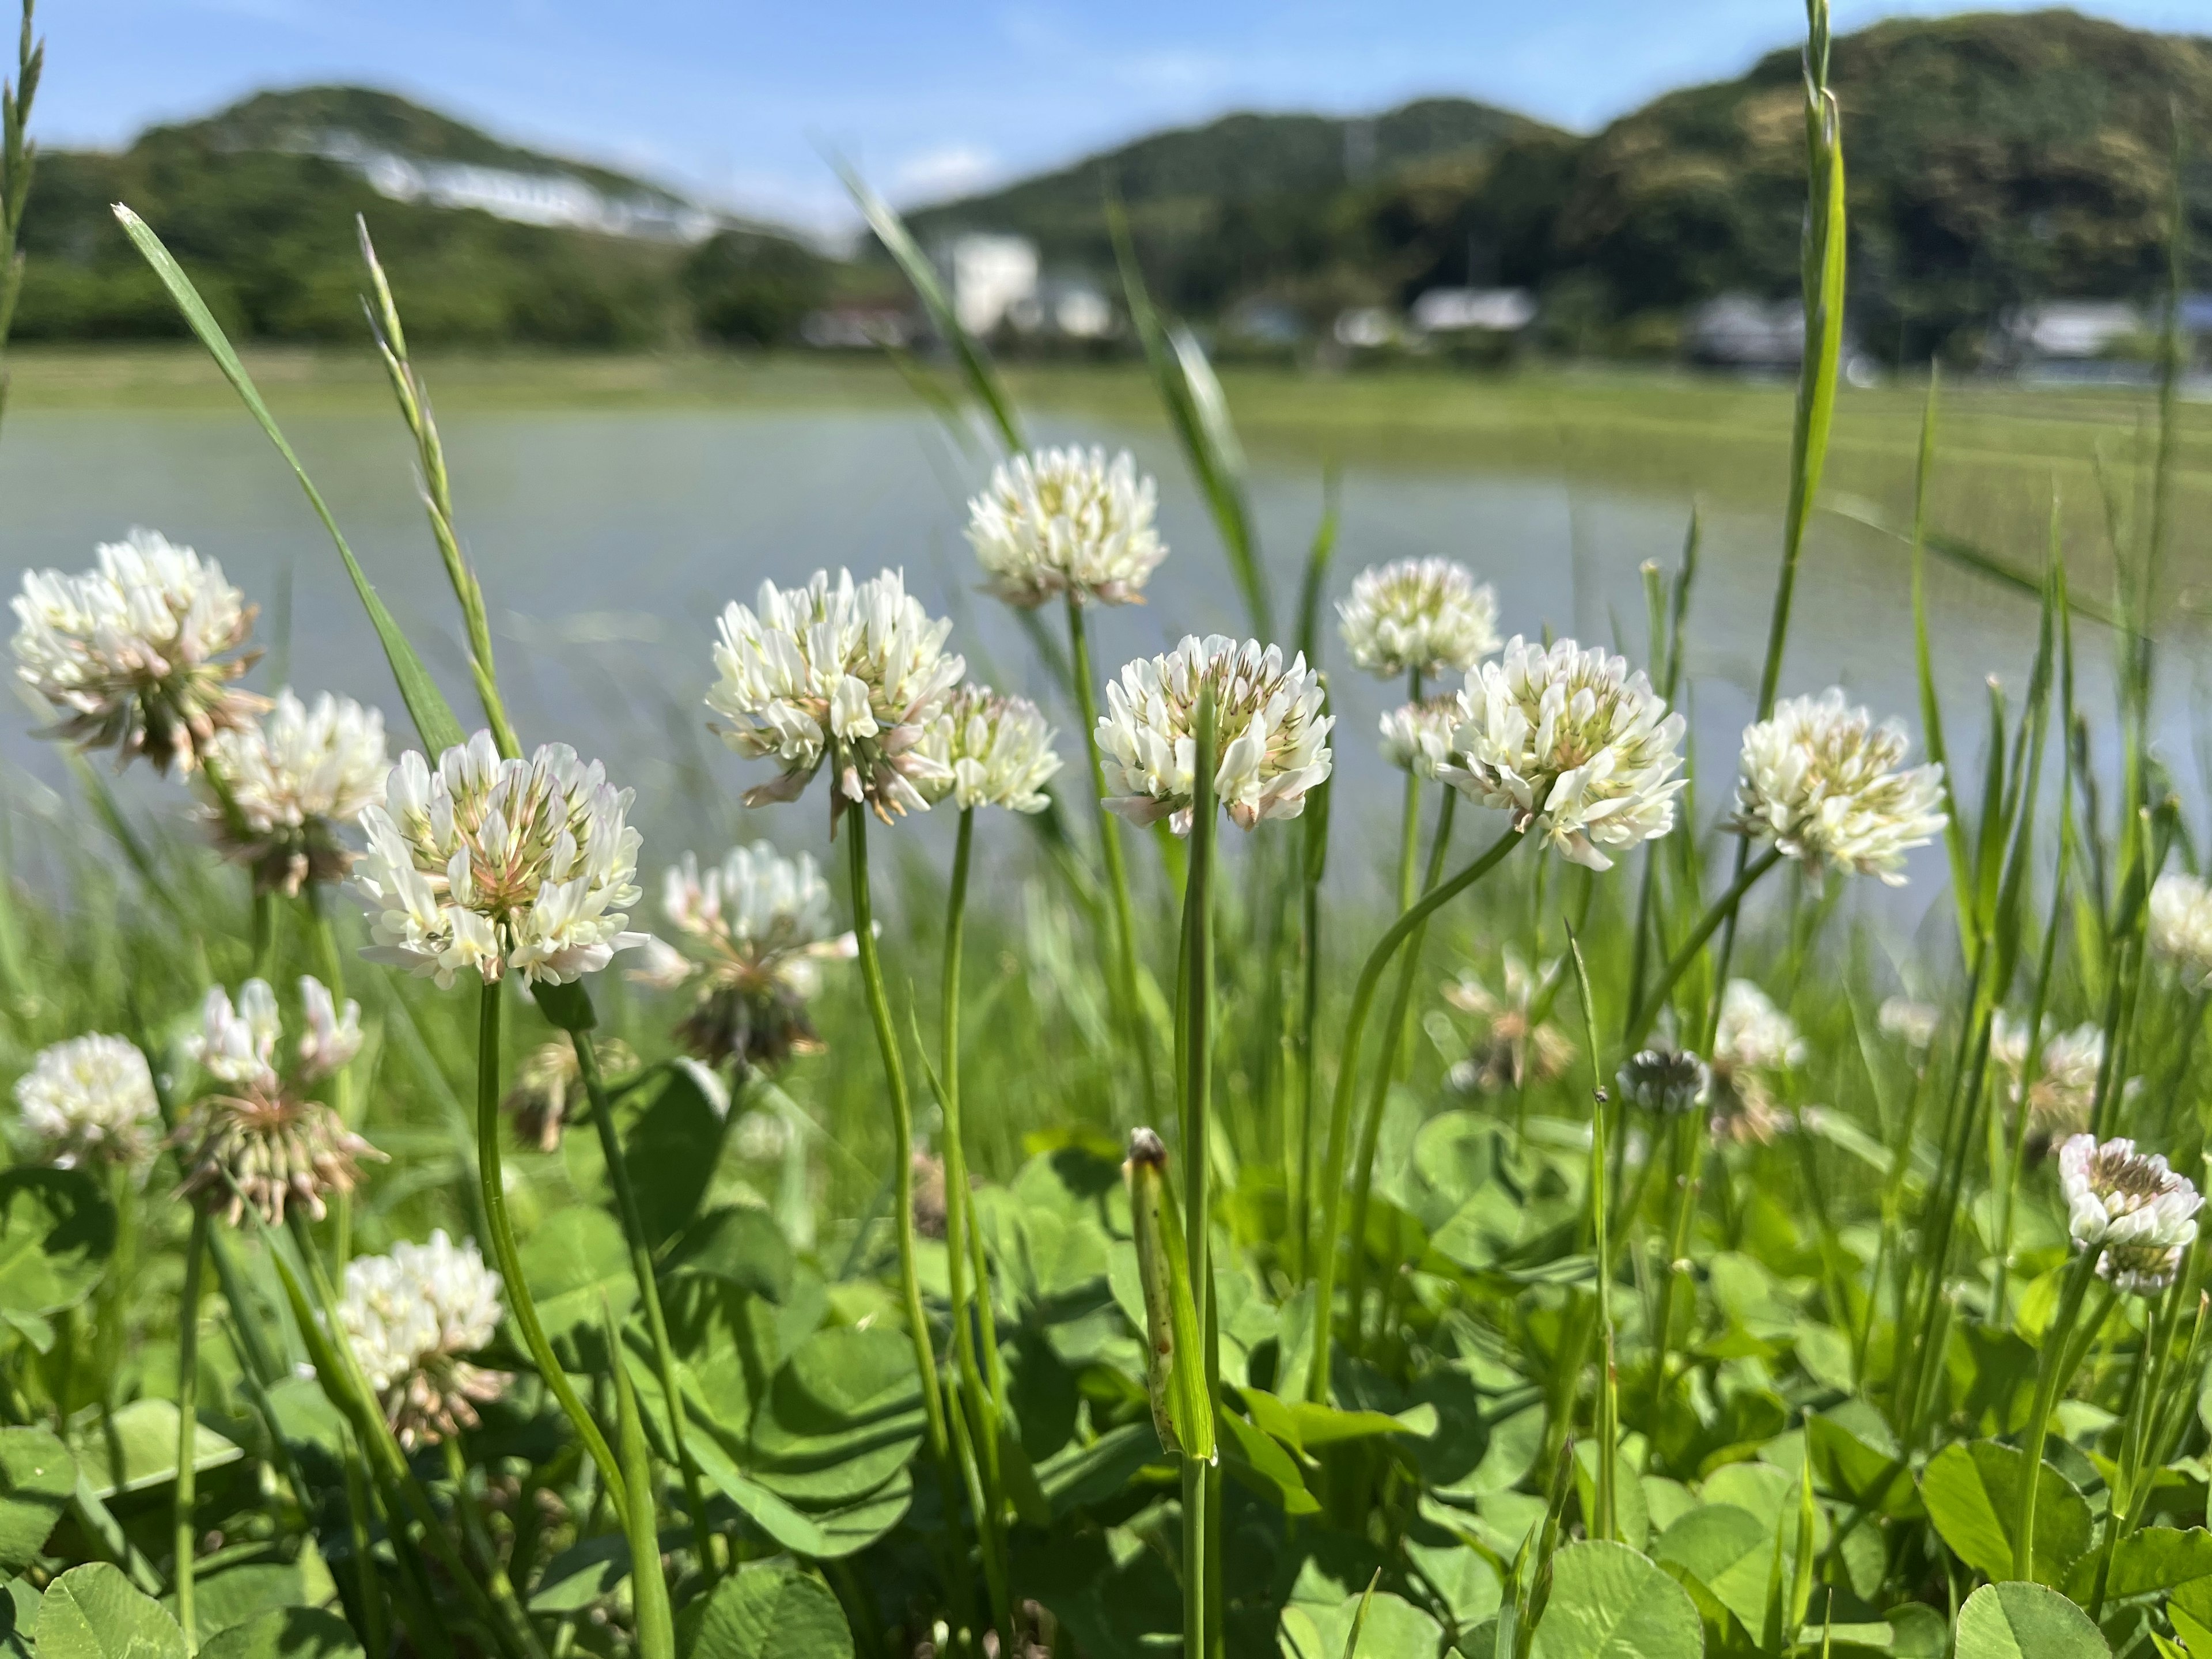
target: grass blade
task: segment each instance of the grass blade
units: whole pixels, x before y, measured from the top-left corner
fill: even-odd
[[[838,173],[875,235],[900,267],[942,338],[953,353],[971,392],[995,427],[1005,449],[1011,454],[1026,447],[1014,406],[987,354],[961,323],[933,264],[915,240],[897,211],[877,195],[855,170],[840,162]]]
[[[1109,196],[1105,209],[1129,311],[1158,389],[1215,521],[1255,636],[1266,641],[1273,638],[1269,595],[1245,488],[1243,457],[1228,416],[1225,399],[1205,352],[1186,327],[1167,325],[1152,301],[1139,267],[1121,205]]]
[[[164,285],[186,321],[298,479],[312,507],[333,540],[385,652],[403,701],[427,750],[434,755],[466,741],[460,726],[414,648],[365,575],[323,499],[277,426],[228,338],[187,276],[150,227],[126,206],[118,204],[113,210],[119,222]]]
[[[1828,86],[1829,26],[1827,0],[1808,0],[1808,36],[1805,51],[1805,116],[1808,196],[1803,237],[1802,275],[1804,326],[1802,363],[1792,429],[1790,479],[1783,562],[1776,589],[1758,707],[1759,720],[1771,717],[1778,692],[1798,564],[1824,470],[1839,377],[1844,321],[1847,234],[1844,163],[1838,106]]]

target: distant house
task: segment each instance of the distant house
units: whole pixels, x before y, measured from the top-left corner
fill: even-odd
[[[2003,319],[2003,331],[2016,356],[2027,360],[2080,362],[2106,356],[2129,338],[2142,335],[2154,326],[2137,307],[2124,301],[2070,300],[2051,301],[2018,309]]]
[[[1332,332],[1337,344],[1353,350],[1376,350],[1397,343],[1402,335],[1399,320],[1395,313],[1382,307],[1359,307],[1344,310],[1336,318]]]
[[[1682,335],[1684,353],[1693,362],[1724,368],[1785,369],[1797,367],[1803,356],[1804,312],[1796,300],[1766,301],[1747,295],[1731,293],[1693,307],[1685,319]]]
[[[1085,276],[1051,276],[1037,281],[1031,293],[1008,304],[1002,319],[1020,335],[1085,342],[1106,339],[1115,332],[1115,315],[1112,303],[1096,284]]]
[[[939,261],[950,276],[954,312],[963,328],[976,337],[988,335],[1019,307],[1036,303],[1041,283],[1037,246],[1026,237],[976,233],[954,237],[942,251]]]
[[[1534,296],[1524,288],[1482,289],[1459,287],[1430,289],[1414,299],[1409,319],[1415,331],[1429,335],[1517,334],[1534,321],[1538,309]]]

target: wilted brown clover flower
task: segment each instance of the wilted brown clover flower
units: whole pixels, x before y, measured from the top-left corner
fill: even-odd
[[[307,1028],[288,1073],[276,1064],[282,1028],[274,994],[266,981],[253,978],[242,986],[236,1006],[222,986],[210,988],[203,1007],[203,1028],[191,1047],[200,1066],[219,1087],[203,1098],[178,1131],[179,1144],[188,1148],[179,1195],[236,1225],[249,1206],[270,1225],[282,1224],[288,1205],[298,1205],[318,1221],[325,1216],[326,1194],[350,1192],[360,1181],[359,1160],[385,1156],[345,1126],[336,1112],[307,1092],[349,1062],[361,1045],[357,1004],[348,1000],[341,1012],[320,981],[303,975],[301,989]]]
[[[1559,965],[1556,959],[1534,974],[1517,955],[1508,950],[1502,959],[1502,992],[1493,992],[1470,970],[1446,987],[1443,994],[1449,1005],[1486,1023],[1468,1058],[1451,1067],[1446,1081],[1462,1093],[1495,1093],[1553,1078],[1563,1072],[1574,1053],[1571,1042],[1556,1024],[1535,1018],[1535,1006]]]
[[[536,1048],[518,1067],[514,1084],[501,1103],[511,1119],[520,1141],[548,1154],[558,1149],[563,1127],[585,1095],[582,1074],[572,1037],[564,1032]],[[633,1050],[617,1038],[599,1040],[597,1051],[605,1073],[618,1075],[636,1070],[638,1061]]]
[[[720,866],[702,872],[690,853],[665,878],[664,911],[690,953],[656,939],[632,979],[663,989],[698,983],[693,1010],[678,1028],[678,1036],[693,1053],[711,1065],[734,1057],[744,1066],[778,1067],[794,1053],[816,1052],[820,1042],[806,1017],[805,1005],[819,987],[821,961],[852,958],[858,951],[854,934],[834,931],[830,888],[810,856],[787,859],[766,841],[732,849]]]

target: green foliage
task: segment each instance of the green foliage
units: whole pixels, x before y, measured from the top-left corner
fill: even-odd
[[[786,1567],[766,1565],[746,1570],[728,1579],[690,1613],[688,1629],[679,1631],[678,1650],[684,1659],[850,1659],[855,1649],[837,1600],[818,1579]]]
[[[2009,1582],[1988,1584],[1975,1592],[1960,1612],[1956,1640],[1956,1659],[2104,1659],[2112,1650],[2093,1621],[2067,1598],[2039,1584]]]
[[[76,1484],[76,1467],[67,1449],[49,1430],[31,1426],[0,1428],[0,1572],[11,1579],[28,1567],[42,1551]]]
[[[159,1604],[133,1587],[120,1569],[103,1561],[70,1568],[48,1585],[40,1604],[35,1628],[36,1649],[40,1659],[187,1659],[189,1650],[183,1631]]]
[[[149,130],[121,153],[48,152],[22,236],[28,259],[15,331],[27,339],[175,337],[183,331],[173,309],[103,220],[111,202],[131,201],[172,246],[227,331],[256,339],[358,342],[362,282],[351,226],[356,212],[368,219],[416,345],[532,344],[608,349],[659,347],[699,333],[717,341],[783,342],[824,291],[828,265],[791,238],[760,228],[728,231],[698,247],[508,222],[481,211],[386,198],[351,167],[316,152],[335,134],[351,134],[366,149],[574,178],[615,198],[672,204],[669,192],[620,174],[518,148],[396,96],[356,88],[327,87],[258,94],[201,121]]]
[[[694,249],[682,268],[681,280],[698,329],[704,337],[726,343],[764,346],[786,343],[796,337],[800,322],[828,297],[832,271],[829,261],[787,238],[755,231],[724,231]]]
[[[270,1607],[224,1630],[202,1644],[198,1652],[209,1659],[356,1659],[363,1653],[359,1640],[344,1620],[335,1613],[309,1606]]]

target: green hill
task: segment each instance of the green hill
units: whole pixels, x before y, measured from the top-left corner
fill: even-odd
[[[1249,113],[1144,137],[1040,176],[909,216],[925,245],[965,229],[1015,231],[1036,240],[1049,267],[1112,275],[1102,202],[1109,182],[1125,202],[1156,289],[1184,315],[1218,319],[1248,300],[1287,305],[1319,326],[1346,304],[1402,304],[1434,285],[1507,283],[1539,289],[1553,342],[1601,349],[1666,347],[1683,307],[1732,289],[1784,297],[1795,291],[1804,182],[1798,56],[1776,52],[1736,79],[1674,92],[1586,137],[1464,99],[1429,98],[1369,118]],[[256,95],[204,119],[149,131],[121,153],[45,155],[23,234],[29,263],[17,331],[44,339],[177,333],[174,313],[111,221],[108,203],[129,201],[172,243],[225,321],[243,333],[281,340],[360,337],[353,214],[367,216],[415,334],[428,342],[639,347],[706,337],[781,341],[830,292],[898,292],[884,261],[839,269],[772,227],[729,225],[701,246],[684,240],[688,204],[652,183],[523,148],[385,92],[327,86]],[[2212,289],[2212,38],[2153,34],[2056,10],[1886,22],[1836,41],[1832,72],[1844,115],[1851,212],[1851,324],[1866,349],[1904,361],[1945,349],[1969,360],[2008,307],[2051,297],[2150,297],[2163,283],[2178,114],[2194,286]],[[561,198],[490,210],[454,204],[489,182]],[[517,223],[512,212],[569,212],[579,200],[605,206],[604,222]]]
[[[2197,283],[2212,274],[2212,38],[2156,35],[2057,10],[1887,22],[1836,40],[1831,72],[1844,118],[1850,222],[1853,321],[1872,349],[1911,358],[1972,334],[2012,303],[2052,297],[2148,297],[2163,283],[2178,115]],[[1554,224],[1552,280],[1575,282],[1613,314],[1676,305],[1729,289],[1795,293],[1803,189],[1802,97],[1798,55],[1778,52],[1735,81],[1672,93],[1609,126],[1583,146]]]
[[[1238,112],[1201,126],[1155,134],[995,191],[915,211],[909,219],[925,242],[965,229],[1008,229],[1033,238],[1048,261],[1106,268],[1111,258],[1102,203],[1108,187],[1120,192],[1149,270],[1181,307],[1203,314],[1286,277],[1308,280],[1347,252],[1343,208],[1375,182],[1421,167],[1478,167],[1508,144],[1564,143],[1567,136],[1520,115],[1468,100],[1437,97],[1413,102],[1370,118]]]
[[[121,153],[48,152],[41,156],[23,232],[27,271],[15,331],[20,338],[131,337],[180,334],[175,310],[112,222],[109,204],[129,203],[166,239],[226,325],[246,336],[296,340],[362,338],[361,272],[353,218],[363,215],[388,269],[411,337],[425,343],[644,347],[709,334],[774,340],[788,334],[825,289],[829,265],[789,237],[757,227],[730,225],[698,246],[675,236],[681,199],[651,183],[505,143],[478,130],[386,93],[343,87],[258,94],[203,120],[149,130]],[[607,223],[654,232],[619,235],[592,224],[520,222],[478,206],[451,205],[453,188],[536,192],[552,210],[591,213],[594,202],[607,206]],[[394,199],[366,176],[374,164],[407,184],[414,199]],[[489,171],[456,180],[435,171],[444,162]]]
[[[1346,167],[1348,123],[1308,116],[1245,116],[1152,137],[993,193],[913,215],[925,235],[969,228],[1014,229],[1036,239],[1048,259],[1110,270],[1098,199],[1107,180],[1119,180],[1151,278],[1179,309],[1206,317],[1253,296],[1291,304],[1317,325],[1346,303],[1403,302],[1435,284],[1504,283],[1541,289],[1555,337],[1602,343],[1668,338],[1665,319],[1688,303],[1734,289],[1784,296],[1796,291],[1804,183],[1799,55],[1773,52],[1738,79],[1669,94],[1586,138],[1460,100],[1413,104],[1373,121],[1370,167]],[[2054,10],[1887,22],[1836,41],[1832,71],[1844,114],[1850,197],[1853,323],[1870,349],[1909,359],[1947,345],[1966,351],[2008,305],[2051,296],[2146,297],[2163,282],[2173,138],[2172,113],[2180,115],[2196,281],[2212,283],[2212,40],[2150,33]]]

